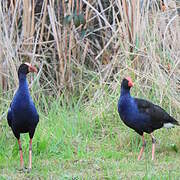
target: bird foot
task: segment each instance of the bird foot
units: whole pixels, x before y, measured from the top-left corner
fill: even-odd
[[[16,170],[20,172],[23,172],[23,168],[17,168]]]
[[[19,172],[24,173],[30,173],[32,169],[33,168],[21,167],[22,168],[18,169]]]
[[[26,167],[22,167],[16,170],[20,171],[18,172],[25,172],[27,168]]]
[[[24,170],[25,173],[30,173],[32,169],[33,168],[29,168],[25,167]]]
[[[27,171],[29,174],[31,172],[32,168],[28,168]]]

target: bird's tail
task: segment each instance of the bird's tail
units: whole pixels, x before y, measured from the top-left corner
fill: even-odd
[[[171,123],[175,125],[180,126],[179,122],[175,119],[172,117],[171,118]]]
[[[173,128],[174,126],[175,125],[180,126],[179,122],[177,120],[170,116],[169,120],[167,121],[169,122],[164,123],[163,127],[164,125],[164,128],[170,129],[168,128]]]

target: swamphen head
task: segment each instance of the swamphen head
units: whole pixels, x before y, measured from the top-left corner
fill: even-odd
[[[31,64],[26,62],[26,63],[21,64],[18,70],[18,76],[19,78],[20,74],[25,74],[26,75],[30,72],[37,72],[37,71],[36,67],[32,66]]]
[[[123,79],[121,85],[121,89],[127,90],[131,90],[130,89],[133,85],[132,79],[129,77],[127,77]]]

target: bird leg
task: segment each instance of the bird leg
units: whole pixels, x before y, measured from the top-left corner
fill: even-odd
[[[19,138],[18,140],[19,149],[20,155],[20,165],[23,170],[24,165],[23,156],[21,142]]]
[[[32,165],[32,139],[30,139],[29,146],[29,168],[31,171]]]
[[[152,141],[152,160],[154,160],[155,148],[155,146],[156,140],[152,133],[149,135],[151,135]]]
[[[142,147],[139,154],[138,159],[139,161],[141,158],[143,153],[146,146],[146,142],[144,138],[144,133],[142,136],[142,140],[143,142]]]

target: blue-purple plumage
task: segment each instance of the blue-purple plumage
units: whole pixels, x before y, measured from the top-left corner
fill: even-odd
[[[121,94],[118,103],[118,110],[121,120],[129,127],[135,130],[138,134],[142,136],[143,145],[142,146],[140,153],[138,157],[138,160],[140,160],[142,156],[146,143],[144,137],[144,132],[149,133],[151,136],[153,145],[152,146],[152,160],[154,159],[155,145],[155,139],[152,133],[154,130],[159,129],[162,127],[167,127],[165,128],[173,127],[173,125],[179,125],[178,121],[177,121],[172,117],[163,109],[159,106],[152,103],[148,101],[143,99],[133,98],[130,94],[130,89],[133,85],[131,78],[124,78],[121,84]]]
[[[32,139],[32,137],[39,120],[39,116],[36,109],[32,99],[29,92],[27,79],[26,78],[26,74],[22,72],[20,72],[18,73],[19,81],[19,87],[15,94],[13,99],[10,105],[10,109],[9,107],[7,118],[9,126],[12,128],[13,132],[17,139],[19,139],[20,135],[20,133],[25,133],[29,132],[30,135]]]
[[[165,111],[165,110],[158,106],[148,101],[143,99],[133,98],[130,94],[130,87],[128,87],[127,83],[129,82],[125,79],[122,83],[121,88],[121,94],[118,103],[118,111],[121,118],[124,123],[131,128],[141,135],[144,133],[142,132],[150,133],[157,129],[158,129],[164,126],[164,124],[169,123],[175,124],[178,125],[178,122]]]
[[[20,138],[20,134],[23,133],[29,133],[30,138],[29,147],[29,169],[33,168],[32,167],[32,138],[33,138],[36,127],[39,121],[39,116],[29,92],[27,78],[26,80],[26,75],[30,72],[37,72],[36,68],[32,66],[28,63],[23,63],[25,64],[21,64],[18,70],[19,86],[18,90],[17,90],[11,103],[8,112],[7,117],[8,123],[18,141],[20,156],[20,164],[22,169],[24,165],[22,149]]]

